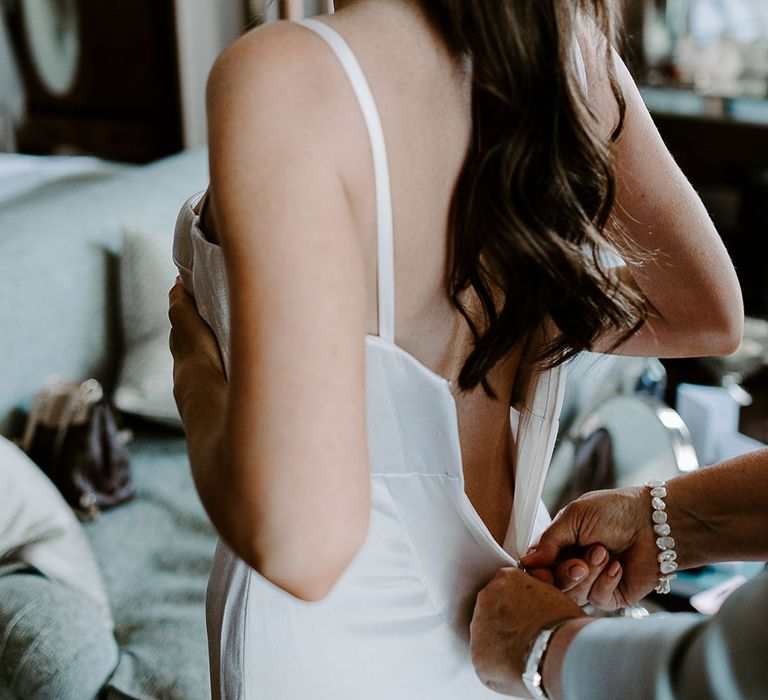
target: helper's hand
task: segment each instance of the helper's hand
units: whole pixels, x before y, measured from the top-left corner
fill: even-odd
[[[169,317],[171,322],[170,347],[174,360],[174,396],[182,418],[189,393],[192,388],[199,389],[201,382],[226,382],[225,373],[217,340],[211,329],[199,313],[194,298],[187,293],[179,277],[169,293]]]
[[[658,551],[655,543],[656,535],[652,528],[650,499],[646,488],[631,488],[590,492],[563,508],[533,550],[520,563],[537,578],[552,583],[565,592],[580,606],[588,602],[601,609],[610,610],[637,603],[654,588],[658,581]],[[583,569],[596,545],[603,545],[613,561],[595,576],[595,567],[590,567],[590,574],[576,581],[573,572]]]
[[[584,617],[583,611],[563,593],[515,568],[504,568],[499,571],[494,578],[478,596],[470,628],[472,661],[479,677],[488,688],[503,694],[527,697],[528,694],[522,681],[526,654],[534,639],[541,630],[566,620]]]

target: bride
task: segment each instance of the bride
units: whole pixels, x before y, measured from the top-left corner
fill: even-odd
[[[740,340],[742,308],[735,272],[703,205],[665,148],[626,69],[613,51],[614,20],[609,0],[338,0],[336,14],[252,29],[219,57],[208,79],[210,186],[183,205],[173,250],[181,279],[170,293],[175,394],[186,429],[191,466],[198,492],[220,536],[208,590],[207,615],[213,695],[217,698],[462,699],[491,697],[469,663],[468,632],[473,598],[499,567],[514,566],[548,521],[539,497],[555,440],[568,359],[583,349],[665,357],[731,353]],[[604,251],[618,253],[628,264],[608,268]]]

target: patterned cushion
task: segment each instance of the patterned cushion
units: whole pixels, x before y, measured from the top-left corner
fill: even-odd
[[[172,261],[169,237],[152,235],[135,230],[126,230],[120,262],[120,291],[123,333],[126,347],[118,384],[114,397],[115,405],[122,411],[174,427],[182,428],[172,392],[172,357],[169,350],[168,292],[177,274]]]

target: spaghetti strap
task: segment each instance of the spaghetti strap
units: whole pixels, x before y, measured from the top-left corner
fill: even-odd
[[[358,101],[365,121],[371,146],[374,169],[377,215],[377,285],[378,307],[378,334],[382,339],[395,343],[395,283],[393,218],[388,160],[385,140],[379,113],[368,82],[358,61],[350,47],[340,34],[323,22],[313,19],[302,19],[295,22],[311,30],[324,39],[336,55],[348,77]]]

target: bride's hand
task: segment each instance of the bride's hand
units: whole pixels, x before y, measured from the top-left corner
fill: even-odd
[[[170,347],[174,360],[174,396],[181,416],[184,417],[184,407],[192,391],[200,389],[200,382],[211,381],[226,383],[225,373],[217,340],[209,326],[199,314],[194,298],[187,293],[179,277],[169,293],[169,318],[171,322]]]
[[[651,519],[650,504],[646,489],[635,487],[588,493],[570,504],[560,512],[533,550],[522,560],[522,564],[536,577],[553,583],[581,605],[588,602],[601,609],[610,610],[637,603],[654,588],[658,581],[657,549]],[[589,566],[589,559],[593,551],[601,549],[600,545],[607,549],[610,557],[602,567]],[[587,575],[576,581],[572,573],[580,568],[589,570]]]

